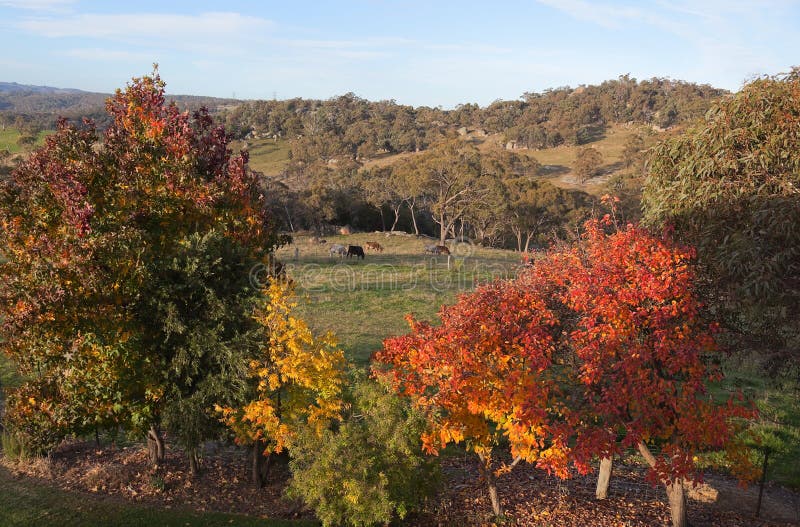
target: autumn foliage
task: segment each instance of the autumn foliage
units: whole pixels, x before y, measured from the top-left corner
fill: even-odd
[[[607,235],[608,222],[595,220],[587,223],[582,243],[548,254],[523,281],[530,279],[534,285],[541,281],[552,285],[552,296],[566,309],[564,344],[576,361],[575,379],[581,388],[579,402],[574,405],[576,442],[573,454],[576,460],[585,461],[593,455],[605,455],[636,446],[641,443],[658,445],[663,455],[657,458],[653,474],[660,481],[669,482],[694,475],[693,457],[702,450],[722,447],[732,439],[731,418],[749,416],[749,411],[732,400],[723,406],[715,403],[707,392],[707,384],[722,377],[710,359],[719,352],[715,339],[717,325],[704,320],[694,291],[693,251],[652,236],[640,228],[631,225]]]
[[[57,131],[0,185],[0,321],[2,325],[2,349],[14,362],[27,383],[9,396],[7,423],[24,432],[35,422],[48,423],[49,435],[40,437],[38,448],[46,451],[67,433],[82,433],[97,427],[121,427],[158,432],[164,409],[171,401],[191,396],[190,391],[175,392],[177,379],[186,387],[198,386],[203,372],[193,371],[185,353],[190,347],[174,345],[172,338],[191,326],[219,328],[218,343],[225,346],[233,336],[235,321],[207,320],[191,310],[171,318],[151,306],[160,285],[171,283],[169,266],[175,259],[184,260],[197,240],[224,239],[216,245],[235,245],[228,254],[238,254],[239,262],[225,262],[227,269],[246,269],[263,260],[279,240],[265,212],[256,176],[246,167],[247,155],[232,155],[224,128],[215,125],[205,109],[191,115],[165,100],[164,84],[156,73],[136,80],[106,102],[112,124],[102,133],[89,120],[78,126],[61,120]],[[226,305],[244,304],[249,285],[245,276],[224,292]],[[191,305],[197,298],[178,298],[176,304]],[[206,353],[214,346],[195,347],[193,352]],[[195,294],[175,288],[173,295]]]
[[[566,478],[569,464],[586,473],[595,457],[609,457],[630,448],[656,447],[661,454],[652,459],[651,478],[668,485],[696,475],[693,457],[705,449],[718,449],[730,443],[734,434],[733,419],[751,415],[750,409],[731,400],[720,406],[707,393],[707,384],[720,378],[710,359],[719,352],[715,340],[716,325],[705,320],[694,290],[693,252],[656,237],[633,224],[617,229],[611,216],[587,222],[580,242],[554,247],[514,280],[499,281],[462,296],[455,305],[441,309],[439,327],[411,320],[411,333],[387,339],[375,359],[388,368],[378,370],[392,379],[397,392],[412,399],[428,415],[428,429],[423,438],[428,449],[433,452],[450,442],[462,442],[485,460],[502,439],[509,443],[513,457],[532,462]]]
[[[260,328],[261,342],[257,355],[250,361],[248,375],[254,387],[249,400],[239,407],[217,407],[224,421],[234,432],[239,443],[254,445],[265,454],[281,452],[291,444],[300,427],[309,427],[319,433],[341,414],[343,405],[342,396],[345,362],[342,350],[337,347],[335,338],[330,333],[316,337],[306,323],[295,314],[296,303],[291,284],[276,280],[267,287],[265,298],[253,316]]]

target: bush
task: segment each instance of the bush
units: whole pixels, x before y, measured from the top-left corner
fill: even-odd
[[[303,499],[314,511],[325,527],[333,525],[367,526],[391,521],[395,516],[401,519],[420,504],[438,485],[438,466],[432,458],[427,458],[422,454],[420,436],[423,430],[424,420],[402,400],[375,382],[362,380],[353,387],[351,412],[336,430],[327,430],[320,436],[310,430],[301,433],[291,452],[293,457],[290,466],[293,475],[287,493],[290,497]]]

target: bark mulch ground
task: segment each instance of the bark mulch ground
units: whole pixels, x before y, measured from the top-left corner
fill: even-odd
[[[161,507],[239,513],[270,518],[311,519],[314,515],[300,503],[286,499],[282,494],[289,475],[286,463],[275,463],[265,487],[257,489],[248,480],[248,460],[245,450],[231,446],[212,445],[206,452],[200,476],[191,476],[185,456],[178,448],[168,448],[165,462],[158,468],[150,467],[145,447],[97,448],[92,442],[75,442],[63,446],[47,460],[20,464],[2,463],[20,477],[31,477],[68,491],[86,492]],[[668,509],[663,488],[653,487],[644,481],[642,468],[633,466],[616,466],[608,499],[600,501],[594,499],[594,477],[590,476],[561,481],[531,466],[521,465],[498,479],[499,492],[505,513],[502,524],[520,526],[577,527],[642,527],[665,526],[669,524]],[[711,474],[703,485],[690,493],[689,518],[693,527],[777,527],[800,525],[800,495],[777,487],[767,487],[760,520],[753,517],[758,487],[743,489],[727,476]],[[493,522],[486,486],[478,478],[477,464],[468,455],[442,458],[443,487],[420,513],[407,518],[404,524],[422,526],[487,525]]]

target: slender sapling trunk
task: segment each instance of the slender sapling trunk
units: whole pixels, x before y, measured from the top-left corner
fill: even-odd
[[[479,465],[482,477],[484,477],[486,481],[489,493],[492,509],[495,516],[501,516],[503,512],[497,491],[496,478],[491,466],[491,457],[483,454],[479,454],[480,463]]]
[[[596,499],[606,499],[608,496],[608,492],[612,471],[612,458],[601,458],[600,467],[596,490]]]

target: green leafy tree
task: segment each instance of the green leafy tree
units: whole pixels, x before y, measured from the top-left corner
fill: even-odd
[[[796,227],[800,222],[800,157],[796,154],[800,139],[800,69],[787,75],[758,79],[748,84],[734,96],[723,100],[708,113],[704,121],[680,136],[665,141],[654,147],[643,197],[645,220],[652,226],[673,226],[679,238],[697,246],[698,259],[713,287],[709,300],[725,313],[728,327],[742,338],[741,344],[761,350],[769,365],[776,367],[800,364],[800,327],[795,309],[800,302],[800,232]]]
[[[602,155],[599,151],[592,147],[583,147],[578,152],[573,169],[580,183],[584,183],[589,179],[597,175],[599,170],[602,165],[603,159]]]
[[[361,172],[362,184],[362,188],[367,202],[371,205],[375,207],[380,211],[383,231],[387,230],[384,216],[383,207],[386,206],[390,208],[393,214],[393,218],[391,226],[389,230],[393,232],[396,228],[400,218],[400,212],[405,201],[398,191],[395,182],[397,178],[394,174],[392,167],[383,167],[367,171]]]
[[[424,418],[404,401],[381,385],[372,381],[360,380],[353,387],[349,409],[342,422],[319,435],[313,431],[306,431],[300,435],[295,443],[290,464],[292,475],[288,491],[290,496],[303,499],[313,509],[324,526],[342,525],[365,526],[388,523],[396,518],[402,519],[419,505],[435,488],[438,481],[438,467],[431,458],[423,455],[420,436],[424,430]]]
[[[145,285],[143,308],[138,315],[150,327],[145,344],[164,360],[162,372],[164,426],[186,449],[192,474],[199,471],[199,448],[204,441],[219,436],[223,429],[213,409],[215,404],[232,404],[245,395],[248,358],[255,354],[258,338],[251,314],[257,292],[249,282],[251,261],[245,249],[215,230],[204,234],[197,233],[187,237],[170,261],[159,264],[151,273],[152,281]]]
[[[640,169],[642,168],[644,156],[643,155],[643,151],[645,147],[644,138],[639,133],[632,135],[627,139],[623,148],[622,157],[623,163],[626,168],[630,168],[634,167]]]
[[[505,180],[508,198],[506,214],[509,218],[509,228],[515,240],[517,251],[528,252],[532,242],[544,242],[545,235],[562,239],[566,236],[568,230],[578,227],[583,219],[590,213],[591,197],[584,192],[561,189],[546,181],[540,181],[523,178]]]

